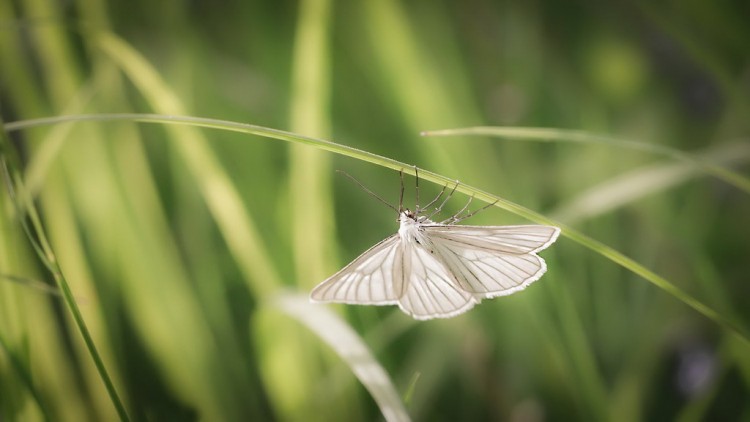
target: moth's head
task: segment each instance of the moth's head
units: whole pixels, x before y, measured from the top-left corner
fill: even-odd
[[[405,219],[410,219],[416,222],[418,217],[417,217],[416,213],[407,208],[402,210],[399,214],[398,221],[401,221]]]

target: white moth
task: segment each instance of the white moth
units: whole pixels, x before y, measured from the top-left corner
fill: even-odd
[[[473,215],[478,211],[461,216],[471,201],[453,217],[441,222],[436,222],[429,219],[439,212],[455,190],[458,183],[439,206],[429,216],[421,215],[442,196],[446,188],[431,202],[420,211],[419,204],[414,212],[403,208],[403,177],[402,173],[401,198],[398,210],[375,195],[374,196],[398,212],[399,229],[397,233],[376,244],[338,272],[315,287],[311,293],[311,301],[371,305],[398,305],[401,310],[416,319],[449,318],[465,312],[486,298],[508,295],[523,289],[543,275],[547,268],[544,260],[536,254],[552,244],[558,237],[560,228],[540,225],[496,226],[463,226],[454,224]],[[417,203],[418,199],[418,181],[417,177]],[[368,192],[372,193],[354,180]]]

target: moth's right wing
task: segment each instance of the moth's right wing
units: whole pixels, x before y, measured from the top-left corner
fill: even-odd
[[[424,225],[423,228],[431,239],[443,240],[456,245],[476,249],[482,249],[492,253],[515,255],[534,253],[540,252],[555,242],[560,233],[560,229],[554,226],[536,225],[486,226],[437,225]]]
[[[372,247],[338,272],[321,283],[312,290],[310,297],[313,302],[333,302],[355,304],[383,305],[396,304],[403,293],[405,280],[404,273],[403,249],[399,235],[395,234],[389,237]]]
[[[511,226],[445,226],[436,225],[424,227],[424,232],[432,241],[435,255],[448,267],[458,286],[463,290],[473,294],[479,299],[508,295],[523,289],[541,277],[547,271],[546,262],[536,254],[551,244],[559,237],[560,229],[556,227],[537,225]]]

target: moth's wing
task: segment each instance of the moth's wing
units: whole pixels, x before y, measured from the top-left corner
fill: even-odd
[[[338,272],[321,283],[313,289],[310,296],[313,302],[336,302],[354,304],[384,305],[397,303],[404,289],[404,280],[403,249],[399,235],[389,237],[372,247]]]
[[[561,230],[555,226],[533,225],[499,226],[477,226],[443,225],[436,224],[421,226],[431,239],[437,238],[449,240],[454,243],[466,245],[470,247],[490,250],[501,253],[516,254],[539,252],[555,242]]]
[[[435,255],[449,268],[460,288],[472,294],[479,299],[507,295],[523,289],[543,275],[547,269],[545,261],[535,253],[551,245],[557,238],[560,231],[557,227],[536,225],[514,226],[447,226],[435,225],[424,227],[425,233],[432,242]]]
[[[447,318],[463,313],[480,301],[459,286],[448,268],[435,257],[431,251],[419,244],[406,244],[404,248],[404,256],[405,268],[408,268],[406,288],[398,303],[402,311],[417,319]]]

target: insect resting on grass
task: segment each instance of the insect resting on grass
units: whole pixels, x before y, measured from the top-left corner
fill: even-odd
[[[402,170],[399,206],[395,207],[376,195],[351,176],[344,173],[362,188],[398,213],[399,228],[398,232],[375,245],[312,290],[310,297],[313,302],[331,302],[367,305],[398,305],[401,310],[416,319],[449,318],[465,312],[484,299],[511,294],[523,289],[546,273],[546,262],[536,254],[552,244],[561,232],[558,227],[539,225],[492,226],[464,226],[456,224],[495,204],[493,203],[472,212],[467,211],[473,196],[460,211],[447,219],[437,223],[431,219],[439,213],[458,187],[458,181],[438,207],[426,215],[445,193],[447,186],[426,206],[419,207],[419,176],[415,167],[416,185],[416,204],[414,212],[403,207],[404,186]]]

